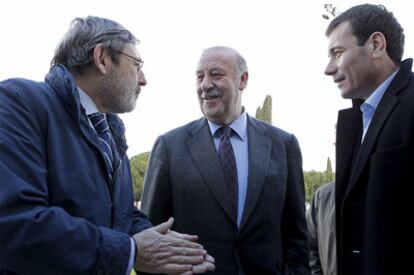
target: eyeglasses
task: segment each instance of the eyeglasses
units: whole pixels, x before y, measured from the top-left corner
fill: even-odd
[[[140,71],[142,69],[144,61],[135,57],[132,56],[121,51],[115,50],[117,52],[120,54],[121,54],[130,58],[137,62],[138,66],[138,71]]]

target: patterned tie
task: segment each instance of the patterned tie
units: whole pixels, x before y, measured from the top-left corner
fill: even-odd
[[[221,135],[219,148],[218,150],[218,154],[222,167],[224,175],[230,191],[232,205],[235,211],[235,216],[237,221],[238,203],[238,186],[237,167],[234,153],[233,148],[230,142],[230,137],[233,131],[229,126],[224,126],[219,129],[219,134]]]
[[[108,124],[105,116],[101,113],[96,112],[98,113],[93,113],[89,115],[88,116],[92,124],[96,131],[101,142],[101,148],[103,151],[104,156],[111,176],[113,169],[112,163],[113,161],[113,157],[111,147],[111,139],[112,139]]]

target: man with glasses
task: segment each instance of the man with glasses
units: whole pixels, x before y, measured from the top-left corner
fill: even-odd
[[[136,62],[136,66],[138,67],[137,69],[139,72],[142,68],[144,61],[138,58],[125,53],[126,52],[119,51],[115,51],[118,52],[120,54],[121,54],[130,58]]]
[[[116,22],[107,19],[89,16],[75,19],[55,52],[50,71],[42,83],[21,79],[11,79],[0,83],[0,174],[1,178],[0,207],[0,274],[128,274],[133,266],[137,271],[164,273],[196,273],[214,270],[214,259],[196,242],[197,236],[182,234],[170,230],[173,219],[154,227],[140,211],[133,206],[133,192],[123,124],[116,114],[133,111],[140,92],[146,81],[142,68],[143,62],[136,49],[137,39],[127,30]]]

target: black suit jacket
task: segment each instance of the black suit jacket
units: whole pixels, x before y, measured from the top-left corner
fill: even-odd
[[[307,235],[305,216],[304,189],[300,149],[295,137],[279,129],[248,116],[249,163],[247,195],[242,219],[239,229],[231,209],[230,196],[225,188],[225,181],[207,121],[203,118],[176,129],[159,137],[153,148],[146,174],[142,202],[142,210],[149,215],[150,220],[156,225],[171,216],[175,218],[174,229],[180,232],[199,235],[199,241],[216,260],[216,274],[286,274],[309,274],[308,264]]]
[[[336,220],[338,263],[339,274],[414,274],[414,264],[410,250],[414,245],[414,236],[410,220],[414,212],[413,202],[414,194],[414,79],[411,71],[412,59],[403,62],[399,71],[384,94],[373,117],[369,128],[365,136],[363,143],[359,146],[361,126],[361,113],[358,106],[339,112],[337,128],[336,209]]]

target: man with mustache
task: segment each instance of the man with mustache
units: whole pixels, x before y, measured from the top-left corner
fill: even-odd
[[[142,68],[143,62],[136,48],[137,38],[120,24],[108,19],[89,16],[85,18],[76,18],[56,50],[50,70],[43,83],[22,79],[10,79],[0,83],[0,255],[0,274],[129,274],[132,267],[139,271],[190,274],[214,270],[214,261],[196,241],[198,237],[170,231],[173,219],[154,227],[143,214],[134,207],[131,177],[123,124],[117,114],[133,111],[141,88],[147,84]]]
[[[404,45],[404,34],[402,28],[392,13],[382,6],[366,4],[353,7],[336,17],[329,25],[326,32],[329,42],[328,50],[330,59],[325,71],[337,83],[343,97],[354,100],[354,108],[339,111],[337,127],[336,152],[336,229],[338,274],[414,274],[412,255],[409,251],[414,245],[414,236],[410,219],[413,214],[414,175],[413,171],[414,157],[414,75],[412,71],[412,59],[402,60]]]
[[[175,217],[174,229],[185,233],[199,235],[199,241],[216,260],[215,274],[308,274],[307,227],[305,217],[304,189],[301,154],[297,140],[293,135],[249,116],[242,105],[242,95],[248,83],[248,72],[245,60],[235,49],[224,47],[213,47],[205,50],[200,58],[196,72],[197,92],[203,117],[171,131],[159,137],[152,150],[145,178],[142,202],[142,209],[155,224],[171,216]]]

